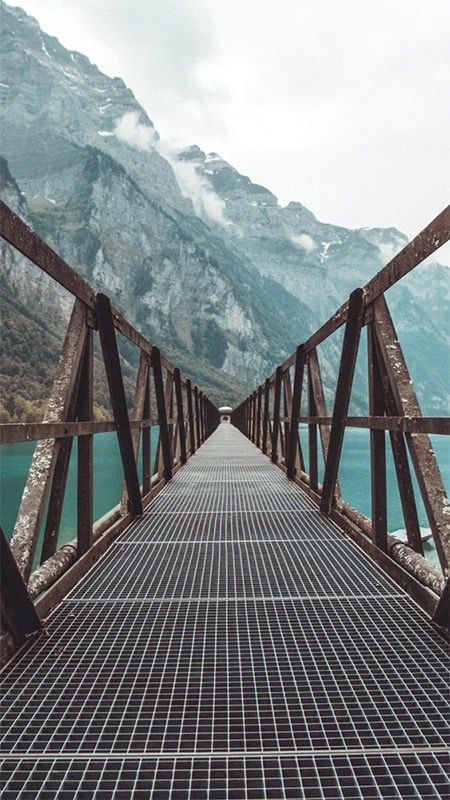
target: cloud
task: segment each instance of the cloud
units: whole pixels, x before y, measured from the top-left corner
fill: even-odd
[[[114,131],[115,136],[130,146],[142,150],[149,150],[157,138],[157,135],[154,128],[146,124],[142,124],[139,120],[139,112],[128,112],[124,114],[116,125]]]
[[[114,133],[120,140],[132,147],[145,151],[155,149],[171,165],[181,192],[183,196],[191,200],[196,214],[201,217],[205,216],[224,227],[232,223],[225,218],[225,203],[211,188],[206,178],[200,174],[196,165],[178,157],[177,148],[169,142],[160,140],[154,128],[150,125],[141,123],[139,112],[126,112],[115,126]]]
[[[291,235],[291,241],[298,246],[307,252],[311,252],[316,248],[316,244],[314,240],[310,235],[304,233],[299,235]]]
[[[352,227],[396,226],[413,237],[448,203],[449,164],[448,155],[449,104],[441,100],[447,95],[450,78],[448,0],[397,0],[378,0],[372,3],[350,0],[333,3],[328,0],[266,0],[261,14],[261,0],[133,0],[70,0],[20,0],[20,5],[37,16],[46,31],[59,37],[65,46],[83,51],[109,75],[120,75],[136,95],[164,139],[175,137],[198,144],[205,152],[218,151],[241,172],[274,191],[283,205],[293,199],[301,202],[323,220]]]
[[[223,226],[231,225],[231,222],[225,218],[225,202],[211,189],[207,179],[200,174],[195,164],[178,159],[172,156],[168,158],[174,171],[180,189],[184,197],[190,198],[193,204],[195,212],[198,216],[206,216],[215,222]]]

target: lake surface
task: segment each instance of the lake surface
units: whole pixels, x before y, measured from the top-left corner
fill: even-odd
[[[353,428],[348,428],[345,433],[339,473],[339,478],[342,496],[350,505],[364,513],[367,517],[371,517],[370,467],[370,434],[368,430]],[[389,439],[386,434],[387,474],[388,523],[389,533],[404,529],[404,523]],[[450,438],[443,435],[431,435],[430,438],[447,491],[450,484]],[[412,476],[420,526],[429,531],[428,521],[410,461],[410,468]],[[308,438],[306,425],[300,425],[300,435],[307,469],[308,461]],[[438,560],[433,541],[424,543],[424,555],[438,565]],[[320,441],[318,435],[319,463],[319,481],[322,482],[324,465],[320,450]]]
[[[11,537],[35,446],[34,441],[14,444],[0,445],[0,522],[9,540]],[[111,432],[94,435],[94,520],[98,519],[113,508],[120,501],[123,485],[123,474],[116,433]],[[77,448],[74,442],[70,464],[59,538],[60,545],[76,538],[76,490]],[[159,429],[156,425],[151,432],[151,458],[154,463],[159,434]],[[38,542],[35,562],[39,560],[40,542]],[[138,467],[140,480],[142,480],[141,462],[139,458]]]
[[[371,513],[370,500],[370,467],[369,432],[361,429],[346,429],[339,478],[344,499],[369,517]],[[0,446],[0,520],[7,537],[11,537],[22,494],[35,445],[31,442]],[[94,436],[94,518],[98,519],[116,505],[120,500],[123,482],[121,462],[115,433],[105,433]],[[74,446],[71,461],[59,541],[61,545],[76,536],[76,446]],[[388,468],[388,525],[391,532],[404,528],[402,513],[393,464],[387,438]],[[448,487],[450,483],[450,446],[446,436],[431,436],[432,442],[445,483]],[[428,527],[427,517],[415,482],[416,495],[420,524],[424,528]],[[437,565],[437,558],[433,543],[424,544],[426,556]],[[306,426],[301,426],[301,439],[306,461],[308,455]],[[158,428],[152,428],[152,461],[155,457],[158,435]],[[323,473],[323,461],[320,466],[319,481]],[[37,558],[40,550],[38,545]]]

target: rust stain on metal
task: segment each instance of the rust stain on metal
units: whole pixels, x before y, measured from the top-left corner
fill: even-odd
[[[30,575],[36,544],[61,440],[50,439],[37,442],[17,518],[11,542],[11,548],[23,578],[27,581]],[[54,423],[64,421],[71,400],[83,349],[86,330],[85,319],[86,315],[84,306],[78,299],[74,305],[44,418],[44,422]]]

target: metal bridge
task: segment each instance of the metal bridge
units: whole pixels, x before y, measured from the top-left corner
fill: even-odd
[[[449,419],[422,417],[384,296],[390,286],[450,238],[450,209],[446,210],[345,305],[222,423],[214,404],[138,332],[5,206],[1,205],[1,237],[74,295],[75,300],[44,422],[1,425],[2,442],[38,441],[11,543],[2,535],[1,613],[4,658],[1,732],[2,798],[51,800],[191,798],[346,800],[350,798],[448,798],[449,709],[447,639],[449,541],[448,503],[428,433],[450,433]],[[369,428],[372,480],[372,520],[345,503],[337,480],[344,429],[352,426]],[[104,430],[118,433],[125,487],[116,509],[94,524],[92,436]],[[345,325],[333,413],[327,412],[318,354],[320,344],[340,326]],[[59,547],[58,535],[73,439],[78,447],[78,501],[76,539]],[[367,328],[370,417],[347,416],[361,329]],[[408,543],[387,533],[386,430],[392,447]],[[93,411],[94,336],[98,334],[111,398],[112,420],[95,421]],[[125,336],[139,349],[133,409],[127,408],[117,336]],[[423,554],[411,470],[415,471],[441,566],[433,567]],[[159,429],[158,451],[151,453],[151,428]],[[42,539],[40,564],[33,570],[39,535]],[[308,459],[300,426],[307,425]],[[318,438],[323,451],[323,477],[318,454]]]

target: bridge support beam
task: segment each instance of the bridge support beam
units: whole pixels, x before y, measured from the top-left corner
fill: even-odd
[[[345,428],[345,419],[347,415],[363,319],[364,309],[364,293],[362,289],[356,289],[349,297],[348,317],[346,324],[336,391],[328,454],[326,462],[320,509],[325,513],[329,513],[333,501]]]
[[[107,296],[100,293],[96,295],[96,312],[102,350],[114,418],[128,496],[129,509],[133,516],[140,516],[143,512],[135,457],[121,369],[110,300]]]

